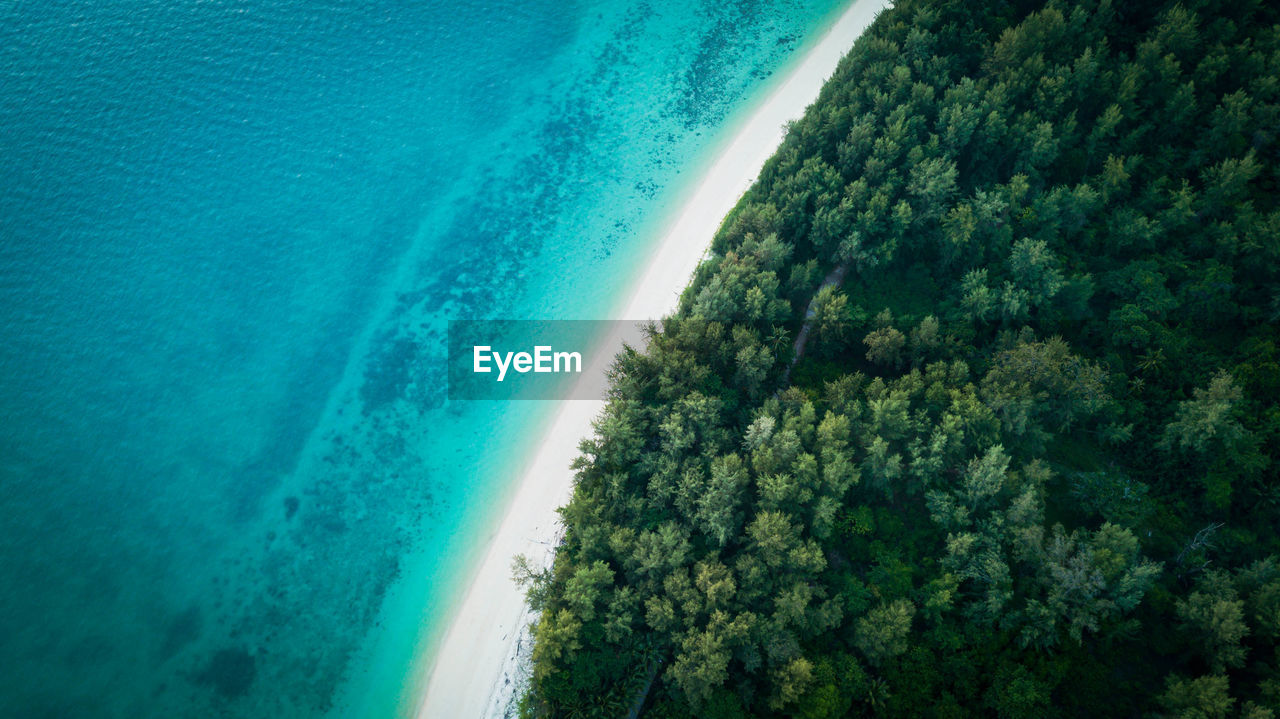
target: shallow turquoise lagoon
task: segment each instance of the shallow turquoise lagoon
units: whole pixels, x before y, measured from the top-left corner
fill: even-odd
[[[18,2],[6,4],[0,42],[0,424],[0,715],[17,717],[390,716],[413,691],[415,664],[440,628],[531,443],[553,408],[543,403],[447,403],[444,396],[443,331],[447,318],[605,318],[617,307],[682,189],[768,83],[835,16],[836,2],[493,2],[369,4],[284,0]]]

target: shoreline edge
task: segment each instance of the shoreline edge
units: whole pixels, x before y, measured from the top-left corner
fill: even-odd
[[[428,660],[425,689],[415,700],[413,715],[420,719],[435,719],[444,717],[497,719],[509,715],[523,685],[521,658],[530,651],[529,614],[523,592],[511,579],[511,562],[516,555],[525,555],[535,567],[550,567],[562,530],[556,510],[568,501],[574,484],[570,464],[578,455],[578,441],[593,434],[592,423],[604,407],[604,401],[564,401],[530,459],[523,463],[520,480],[447,628]],[[889,3],[885,0],[854,0],[741,124],[667,226],[643,273],[633,286],[620,318],[656,320],[672,312],[724,219],[759,176],[760,171],[785,138],[786,123],[801,118],[856,40]]]

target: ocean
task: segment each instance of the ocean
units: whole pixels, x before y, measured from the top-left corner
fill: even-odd
[[[0,715],[8,717],[387,717],[407,712],[422,664],[553,406],[547,402],[449,402],[445,395],[444,334],[448,319],[610,319],[685,190],[740,118],[842,7],[834,1],[341,3],[330,0],[117,0],[110,3],[15,0],[5,4],[0,39],[0,424]]]

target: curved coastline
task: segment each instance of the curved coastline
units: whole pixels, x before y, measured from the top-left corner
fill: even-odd
[[[509,714],[521,684],[521,655],[529,649],[527,625],[531,619],[521,591],[510,578],[511,559],[521,553],[537,565],[550,566],[561,527],[556,510],[569,499],[574,478],[569,466],[578,453],[578,441],[592,432],[591,423],[603,407],[602,401],[563,402],[530,458],[519,468],[521,477],[446,630],[427,658],[423,693],[414,699],[413,715],[423,719],[438,717],[501,717]],[[813,101],[846,52],[888,2],[884,0],[854,0],[739,124],[669,221],[647,264],[631,286],[619,317],[629,319],[659,318],[672,311],[725,215],[731,210],[784,138],[786,123],[799,117]]]

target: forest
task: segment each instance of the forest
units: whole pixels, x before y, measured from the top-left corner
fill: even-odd
[[[536,612],[532,675],[520,709],[525,717],[802,717],[1101,717],[1270,718],[1280,711],[1280,330],[1280,5],[1263,2],[980,2],[902,0],[878,16],[722,226],[674,316],[651,329],[648,347],[619,355],[596,437],[582,443],[572,500],[561,511],[566,533],[550,571],[517,560],[515,570]]]

